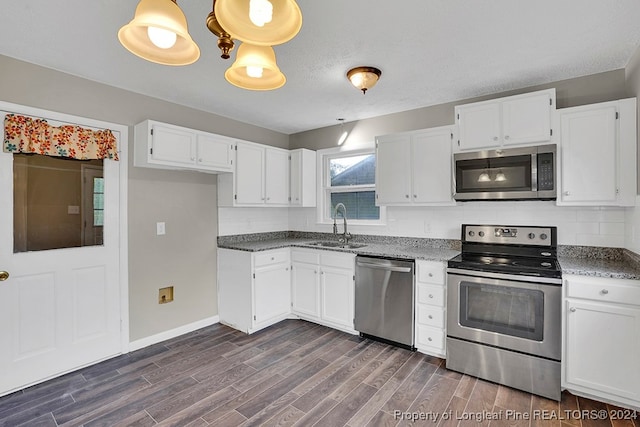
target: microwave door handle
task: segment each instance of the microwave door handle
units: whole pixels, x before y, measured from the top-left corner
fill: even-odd
[[[538,172],[537,170],[538,166],[537,157],[537,153],[532,153],[531,156],[531,190],[537,192],[538,190],[538,177],[537,179]]]

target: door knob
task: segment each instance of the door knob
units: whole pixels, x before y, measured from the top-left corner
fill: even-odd
[[[0,271],[0,281],[5,281],[9,278],[10,274],[6,271]]]

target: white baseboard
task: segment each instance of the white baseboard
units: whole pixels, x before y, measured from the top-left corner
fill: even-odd
[[[219,315],[204,319],[166,331],[154,335],[130,342],[128,348],[129,352],[138,350],[157,343],[191,332],[204,327],[219,323]]]

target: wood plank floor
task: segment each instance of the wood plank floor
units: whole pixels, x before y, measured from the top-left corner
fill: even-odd
[[[619,410],[596,401],[576,397],[566,392],[559,403],[446,370],[443,360],[361,338],[303,321],[288,320],[249,336],[222,325],[214,325],[84,369],[10,395],[0,399],[0,426],[208,426],[394,426],[398,425],[475,426],[640,427],[639,421],[581,416],[581,410]],[[407,414],[424,419],[407,420]]]

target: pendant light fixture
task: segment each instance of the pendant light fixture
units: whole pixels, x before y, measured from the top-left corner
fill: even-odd
[[[359,89],[365,94],[367,90],[373,87],[378,81],[382,73],[378,68],[367,66],[362,66],[351,69],[347,73],[347,77],[354,86]]]
[[[491,180],[488,170],[486,170],[480,174],[477,180],[479,182],[490,182]]]
[[[258,46],[246,43],[242,43],[237,50],[236,59],[232,66],[225,73],[225,77],[228,82],[243,89],[264,91],[276,89],[281,87],[286,83],[286,78],[277,65],[275,55],[273,48],[269,46]]]
[[[174,0],[140,0],[136,8],[134,19],[120,29],[118,33],[118,38],[121,44],[132,53],[148,61],[165,65],[188,65],[198,60],[200,56],[200,50],[189,34],[185,15]]]
[[[302,25],[302,13],[295,0],[216,0],[214,6],[214,12],[221,26],[234,38],[249,44],[264,46],[272,46],[284,43],[296,36]]]

